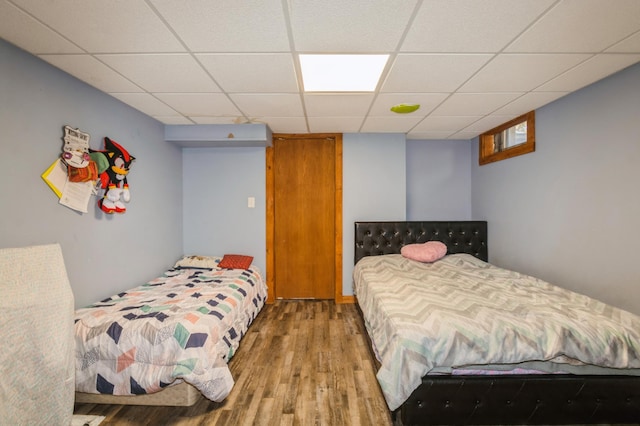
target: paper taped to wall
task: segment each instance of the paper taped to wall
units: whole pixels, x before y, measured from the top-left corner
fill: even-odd
[[[61,159],[56,159],[52,165],[41,175],[42,178],[52,190],[59,197],[59,203],[74,210],[84,213],[88,213],[88,205],[91,197],[95,192],[95,181],[79,182],[70,182],[68,178],[67,167]]]
[[[57,196],[59,199],[62,195],[62,191],[64,187],[67,180],[67,167],[60,158],[57,158],[41,176],[42,178]]]
[[[60,198],[59,203],[77,211],[84,213],[88,213],[88,206],[90,198],[93,193],[95,183],[93,181],[83,182],[71,182],[67,180],[65,184]]]

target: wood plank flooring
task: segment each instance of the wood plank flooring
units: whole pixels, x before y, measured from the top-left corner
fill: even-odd
[[[392,425],[391,418],[375,377],[374,361],[370,352],[361,317],[354,304],[336,304],[332,301],[278,301],[272,305],[265,306],[248,331],[229,365],[236,384],[227,399],[221,403],[215,403],[203,398],[192,407],[165,407],[88,404],[75,404],[75,414],[90,414],[107,416],[100,426],[119,425],[362,425]]]

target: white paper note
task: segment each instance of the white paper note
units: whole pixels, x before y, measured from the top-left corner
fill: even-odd
[[[67,179],[60,198],[59,203],[77,211],[84,213],[88,213],[88,206],[91,196],[93,193],[95,182],[91,181],[85,182],[71,182]]]

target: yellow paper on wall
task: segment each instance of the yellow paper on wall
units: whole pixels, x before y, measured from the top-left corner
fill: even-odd
[[[58,158],[51,165],[41,176],[42,178],[57,196],[59,199],[62,195],[62,189],[64,188],[67,178],[67,169],[62,160]]]

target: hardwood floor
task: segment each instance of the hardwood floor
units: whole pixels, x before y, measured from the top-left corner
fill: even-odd
[[[361,318],[354,304],[336,304],[332,301],[279,301],[274,304],[265,306],[250,328],[229,365],[236,384],[227,399],[221,403],[215,403],[203,398],[192,407],[170,407],[76,404],[75,413],[107,416],[100,426],[117,425],[342,425],[392,425],[391,417],[376,380],[373,361]]]

